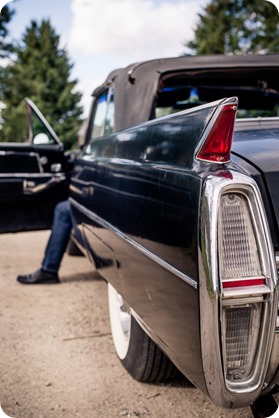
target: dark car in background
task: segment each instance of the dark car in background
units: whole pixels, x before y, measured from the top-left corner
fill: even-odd
[[[279,60],[277,55],[250,56],[213,56],[161,59],[138,63],[112,72],[103,84],[95,90],[83,150],[76,158],[70,180],[69,195],[74,221],[73,242],[93,261],[103,259],[96,267],[107,282],[111,327],[116,353],[127,370],[137,380],[151,382],[171,378],[179,370],[218,405],[225,408],[239,408],[253,404],[254,412],[262,402],[271,405],[273,393],[278,392],[279,327],[278,323],[279,205],[278,189],[279,177]],[[47,227],[47,201],[54,203],[66,195],[69,167],[59,140],[33,104],[27,100],[30,115],[45,126],[34,136],[30,123],[30,145],[0,144],[0,156],[3,162],[0,182],[2,203],[1,232]]]

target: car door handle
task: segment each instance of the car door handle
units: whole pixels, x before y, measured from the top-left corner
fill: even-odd
[[[65,175],[58,175],[60,176],[55,176],[50,178],[49,180],[45,181],[45,179],[43,178],[36,182],[35,180],[25,179],[23,181],[23,193],[27,195],[34,194],[44,191],[55,185],[56,185],[66,180],[66,179]]]
[[[94,192],[94,187],[91,185],[87,186],[86,186],[82,188],[82,195],[88,197],[93,196]]]
[[[79,179],[78,180],[74,178],[75,179],[72,179],[70,186],[70,191],[74,194],[81,197],[88,198],[86,197],[91,197],[93,196],[95,192],[95,188],[92,184],[88,184],[88,182],[83,181]]]

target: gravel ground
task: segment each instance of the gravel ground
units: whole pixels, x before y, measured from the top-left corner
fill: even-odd
[[[0,369],[0,404],[7,415],[16,418],[68,418],[123,417],[186,418],[199,417],[222,418],[247,418],[252,416],[249,408],[233,411],[216,408],[201,391],[180,381],[165,385],[148,385],[133,381],[125,371],[115,355],[110,332],[106,292],[106,284],[93,269],[86,258],[64,256],[60,274],[62,283],[58,285],[25,286],[17,283],[16,278],[18,274],[31,272],[39,267],[49,231],[0,235],[1,272],[0,283],[1,302],[0,309],[1,344]]]

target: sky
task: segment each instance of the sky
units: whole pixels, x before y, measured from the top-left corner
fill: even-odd
[[[83,95],[82,103],[85,109],[85,117],[89,109],[92,91],[105,80],[110,71],[142,60],[174,56],[179,55],[186,51],[183,45],[193,38],[195,27],[198,21],[198,17],[209,0],[46,0],[14,0],[7,5],[15,10],[15,14],[8,26],[10,36],[14,39],[19,41],[27,26],[29,26],[32,19],[38,21],[49,18],[53,27],[61,40],[61,46],[68,51],[69,57],[74,64],[71,77],[78,79],[78,89]]]

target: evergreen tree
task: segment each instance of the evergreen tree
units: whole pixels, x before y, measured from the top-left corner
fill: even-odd
[[[15,48],[16,58],[14,62],[6,68],[4,80],[4,102],[6,106],[3,112],[4,125],[1,134],[1,141],[21,141],[26,135],[26,112],[24,102],[25,97],[30,97],[42,112],[68,150],[77,142],[77,136],[81,123],[82,109],[79,104],[82,95],[75,91],[77,80],[70,80],[70,74],[73,66],[70,62],[66,51],[59,46],[60,38],[52,27],[49,20],[43,20],[40,25],[33,20],[23,36],[21,44]]]
[[[258,0],[212,0],[204,8],[203,13],[199,14],[199,22],[195,30],[195,39],[185,45],[189,48],[196,54],[253,53],[274,53],[279,52],[279,22],[278,13],[276,7],[268,1]]]
[[[8,56],[8,53],[12,50],[12,46],[10,43],[6,42],[6,38],[8,34],[7,24],[9,23],[15,11],[11,11],[7,6],[4,6],[1,11],[0,16],[0,58],[4,58]]]
[[[10,53],[12,50],[12,44],[9,42],[7,42],[8,30],[7,26],[11,19],[15,11],[11,11],[7,6],[4,6],[1,11],[0,16],[0,100],[3,99],[3,65],[1,65],[1,63],[2,59],[7,58],[8,58]],[[0,120],[1,118],[1,108],[0,109]],[[1,103],[0,102],[0,107],[1,107]]]

